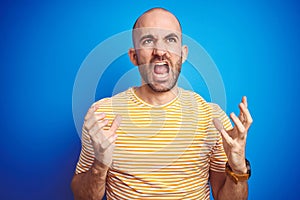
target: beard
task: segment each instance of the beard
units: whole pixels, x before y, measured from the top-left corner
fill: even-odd
[[[144,82],[152,91],[157,92],[167,92],[174,88],[176,86],[179,76],[181,72],[182,62],[182,55],[176,62],[174,65],[171,61],[172,60],[168,60],[168,63],[172,66],[168,66],[168,76],[169,76],[167,80],[161,81],[156,80],[153,76],[154,71],[154,67],[155,67],[153,63],[158,59],[156,58],[151,59],[150,64],[146,65],[147,64],[139,64],[139,71]]]

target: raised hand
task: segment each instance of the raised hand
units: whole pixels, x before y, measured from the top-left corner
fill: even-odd
[[[213,119],[214,125],[221,134],[223,139],[223,144],[226,155],[227,155],[229,164],[234,172],[239,173],[246,173],[247,171],[245,160],[245,154],[246,140],[248,132],[253,120],[249,111],[246,97],[244,96],[239,106],[240,110],[240,113],[238,117],[233,113],[230,114],[230,117],[234,123],[233,129],[226,131],[223,126],[219,119]]]
[[[91,139],[94,151],[95,157],[98,161],[108,166],[110,166],[112,162],[112,157],[113,151],[115,147],[115,143],[117,136],[116,131],[118,128],[121,122],[121,118],[118,114],[115,118],[109,130],[104,130],[103,128],[107,125],[109,121],[105,118],[105,114],[103,113],[96,112],[96,111],[100,106],[96,104],[94,104],[88,111],[85,117],[84,126],[83,125],[84,131],[85,131],[89,134]]]

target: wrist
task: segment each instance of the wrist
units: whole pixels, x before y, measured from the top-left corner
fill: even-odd
[[[228,162],[226,164],[225,172],[236,184],[240,181],[245,181],[249,179],[251,175],[251,170],[250,163],[246,158],[245,160],[246,172],[244,172],[242,168],[238,168],[238,171],[236,167],[235,170],[234,172]]]
[[[247,170],[246,164],[243,165],[235,168],[231,168],[232,172],[236,173],[237,174],[243,174],[247,173],[248,169]]]
[[[100,176],[100,178],[104,178],[105,179],[107,172],[109,168],[108,166],[102,163],[96,159],[95,158],[93,165],[91,166],[91,170],[90,168],[92,174],[96,176]]]
[[[94,163],[98,165],[102,165],[99,167],[104,168],[105,168],[105,166],[109,168],[111,166],[112,160],[112,155],[104,153],[96,153],[95,151]]]

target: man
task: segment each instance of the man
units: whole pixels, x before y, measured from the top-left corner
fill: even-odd
[[[137,19],[133,29],[133,39],[134,47],[128,51],[131,62],[138,67],[142,78],[142,86],[131,88],[111,98],[102,99],[91,106],[85,117],[82,134],[82,148],[80,157],[72,183],[72,188],[75,199],[101,199],[106,191],[107,199],[209,199],[211,186],[214,199],[247,199],[248,193],[249,164],[245,157],[245,149],[247,133],[252,122],[252,118],[247,107],[247,101],[245,96],[239,105],[240,113],[238,117],[232,112],[230,116],[235,125],[232,129],[229,119],[217,105],[208,103],[196,93],[184,90],[177,86],[177,80],[181,70],[181,66],[188,54],[188,48],[182,44],[181,25],[175,16],[167,10],[160,8],[154,8],[147,11]]]

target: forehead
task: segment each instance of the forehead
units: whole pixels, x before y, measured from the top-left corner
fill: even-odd
[[[180,24],[179,23],[177,19],[172,13],[162,10],[154,10],[143,14],[139,19],[137,22],[136,27],[137,28],[143,29],[146,28],[157,28],[157,30],[161,29],[164,30],[168,30],[177,32],[181,32]]]
[[[181,36],[181,32],[173,30],[160,28],[152,27],[149,27],[145,28],[137,28],[133,30],[134,39],[138,39],[142,37],[149,36],[151,36],[157,38],[163,38],[169,36],[177,36],[180,40]]]

